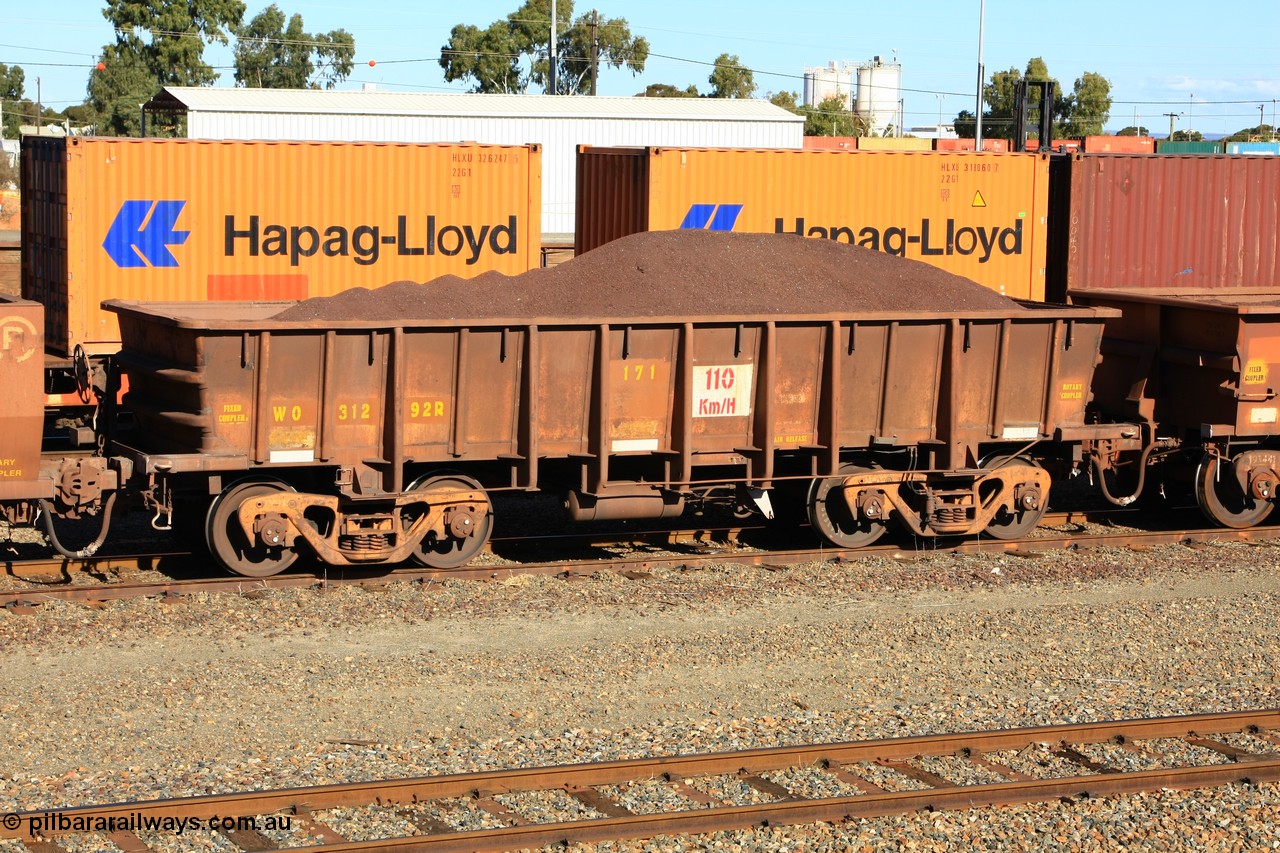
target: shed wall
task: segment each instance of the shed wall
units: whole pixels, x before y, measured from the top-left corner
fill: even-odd
[[[414,142],[476,142],[484,144],[519,145],[534,143],[542,146],[543,192],[542,231],[545,241],[572,240],[575,219],[576,153],[577,145],[764,148],[800,149],[803,145],[803,119],[794,122],[704,119],[501,117],[449,116],[296,114],[192,111],[188,118],[188,137],[206,139],[255,139]]]

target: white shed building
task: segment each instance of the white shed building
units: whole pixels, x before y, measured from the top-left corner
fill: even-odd
[[[542,146],[543,184],[543,243],[571,242],[574,228],[576,153],[578,145],[697,147],[799,148],[803,147],[804,118],[763,100],[739,99],[610,97],[437,93],[427,94],[388,92],[182,87],[168,87],[146,106],[146,112],[186,113],[189,138],[401,142],[476,142],[486,144],[538,144]]]

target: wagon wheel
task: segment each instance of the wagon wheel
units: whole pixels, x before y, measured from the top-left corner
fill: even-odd
[[[486,501],[484,507],[466,503],[450,504],[446,509],[443,538],[431,531],[416,545],[412,558],[420,564],[432,568],[455,568],[464,565],[481,552],[488,542],[491,533],[493,516],[491,505]],[[411,484],[408,491],[423,498],[430,504],[432,495],[463,491],[484,492],[482,486],[471,478],[461,474],[451,473],[424,476]],[[405,519],[406,526],[416,520],[416,515]]]
[[[862,512],[855,518],[844,498],[844,491],[841,487],[845,478],[851,475],[870,472],[876,469],[849,465],[841,467],[839,476],[814,480],[810,486],[807,503],[810,522],[828,541],[845,548],[858,548],[872,544],[884,534],[886,527],[884,515],[888,509],[883,501],[873,505],[879,507],[880,517],[873,518]]]
[[[255,497],[295,491],[290,485],[276,480],[245,480],[234,484],[226,489],[213,500],[206,517],[205,536],[208,547],[215,560],[232,573],[250,577],[268,577],[282,572],[296,561],[299,553],[291,547],[269,546],[255,539],[250,540],[239,521],[238,512],[244,502]]]
[[[72,361],[73,374],[75,379],[77,396],[83,404],[88,404],[93,401],[92,368],[87,353],[81,344],[76,344],[73,350]]]
[[[1046,509],[1048,495],[1042,495],[1037,490],[1024,493],[1020,498],[1018,509],[1012,512],[1006,507],[1002,507],[987,525],[984,532],[996,539],[1007,540],[1018,539],[1028,534],[1037,527]],[[987,470],[996,470],[1012,462],[1040,467],[1035,461],[1024,457],[994,457],[985,461],[981,467]],[[992,487],[978,489],[981,506],[985,509],[998,494],[998,489]]]
[[[1265,500],[1257,500],[1243,492],[1232,470],[1220,472],[1221,457],[1207,453],[1202,459],[1196,473],[1195,484],[1197,502],[1205,516],[1219,526],[1238,529],[1253,527],[1265,519],[1273,510],[1273,503]]]

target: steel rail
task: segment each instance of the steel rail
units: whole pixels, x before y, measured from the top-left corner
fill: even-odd
[[[0,591],[0,607],[25,611],[47,601],[101,602],[142,597],[176,598],[201,592],[243,594],[255,590],[294,588],[327,588],[345,585],[375,586],[401,582],[424,582],[444,580],[495,580],[524,575],[550,575],[571,578],[587,577],[598,572],[645,572],[657,569],[690,569],[702,564],[730,563],[759,566],[781,566],[815,562],[852,563],[868,558],[912,559],[934,554],[983,554],[1004,553],[1030,555],[1057,550],[1084,551],[1098,547],[1145,548],[1159,545],[1232,542],[1264,542],[1280,539],[1280,527],[1124,532],[1101,534],[1067,534],[1011,540],[988,539],[929,542],[930,547],[912,548],[900,545],[874,545],[858,549],[843,549],[826,546],[794,550],[712,551],[678,554],[649,554],[599,559],[466,566],[456,569],[406,568],[332,568],[306,572],[289,572],[265,578],[230,576],[174,580],[138,581],[90,585],[46,585],[25,589]]]
[[[764,526],[709,527],[636,530],[613,534],[589,533],[542,534],[494,538],[486,549],[491,553],[500,552],[508,548],[537,547],[595,548],[680,545],[691,546],[738,543],[744,535],[755,533],[777,536],[777,532]],[[109,555],[77,559],[58,557],[11,560],[4,562],[5,573],[16,578],[41,576],[64,577],[74,573],[96,573],[165,570],[165,563],[192,557],[192,552]],[[1045,514],[1041,527],[1092,522],[1133,512],[1133,510],[1106,510],[1089,514],[1078,510]],[[891,544],[866,549],[866,554],[892,548]]]
[[[500,850],[557,843],[588,842],[723,831],[754,827],[842,821],[928,809],[947,810],[1059,799],[1089,798],[1169,788],[1183,789],[1280,780],[1280,755],[1275,750],[1253,753],[1213,740],[1211,736],[1239,732],[1255,733],[1263,743],[1279,744],[1280,709],[1262,710],[874,740],[532,768],[125,803],[23,813],[0,829],[0,838],[22,838],[27,819],[61,815],[71,819],[201,818],[292,813],[300,816],[335,843],[292,849],[333,851]],[[505,810],[492,800],[495,795],[554,790],[565,792],[606,816],[579,821],[533,824],[518,822],[495,830],[447,831],[448,825],[433,820],[432,834],[350,843],[314,817],[315,811],[373,804],[383,807],[401,806],[400,814],[412,823],[402,806],[460,797]],[[750,805],[722,804],[707,796],[705,808],[638,815],[594,788],[643,780],[663,780],[679,792],[685,779],[732,774],[775,796],[774,802]],[[961,756],[984,768],[999,767],[981,756],[1043,743],[1087,766],[1088,774],[1036,780],[1003,768],[1011,782],[961,785],[903,763],[926,756]],[[1214,754],[1218,762],[1124,772],[1085,759],[1069,747],[1102,743],[1128,744],[1159,739],[1181,739]],[[757,774],[797,767],[824,769],[866,792],[853,796],[806,800]],[[908,775],[932,784],[925,790],[885,791],[846,767],[867,762],[906,769]]]

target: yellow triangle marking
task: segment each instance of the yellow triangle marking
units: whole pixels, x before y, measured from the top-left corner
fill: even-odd
[[[987,205],[980,191],[976,191],[971,205],[973,207],[986,207]]]

